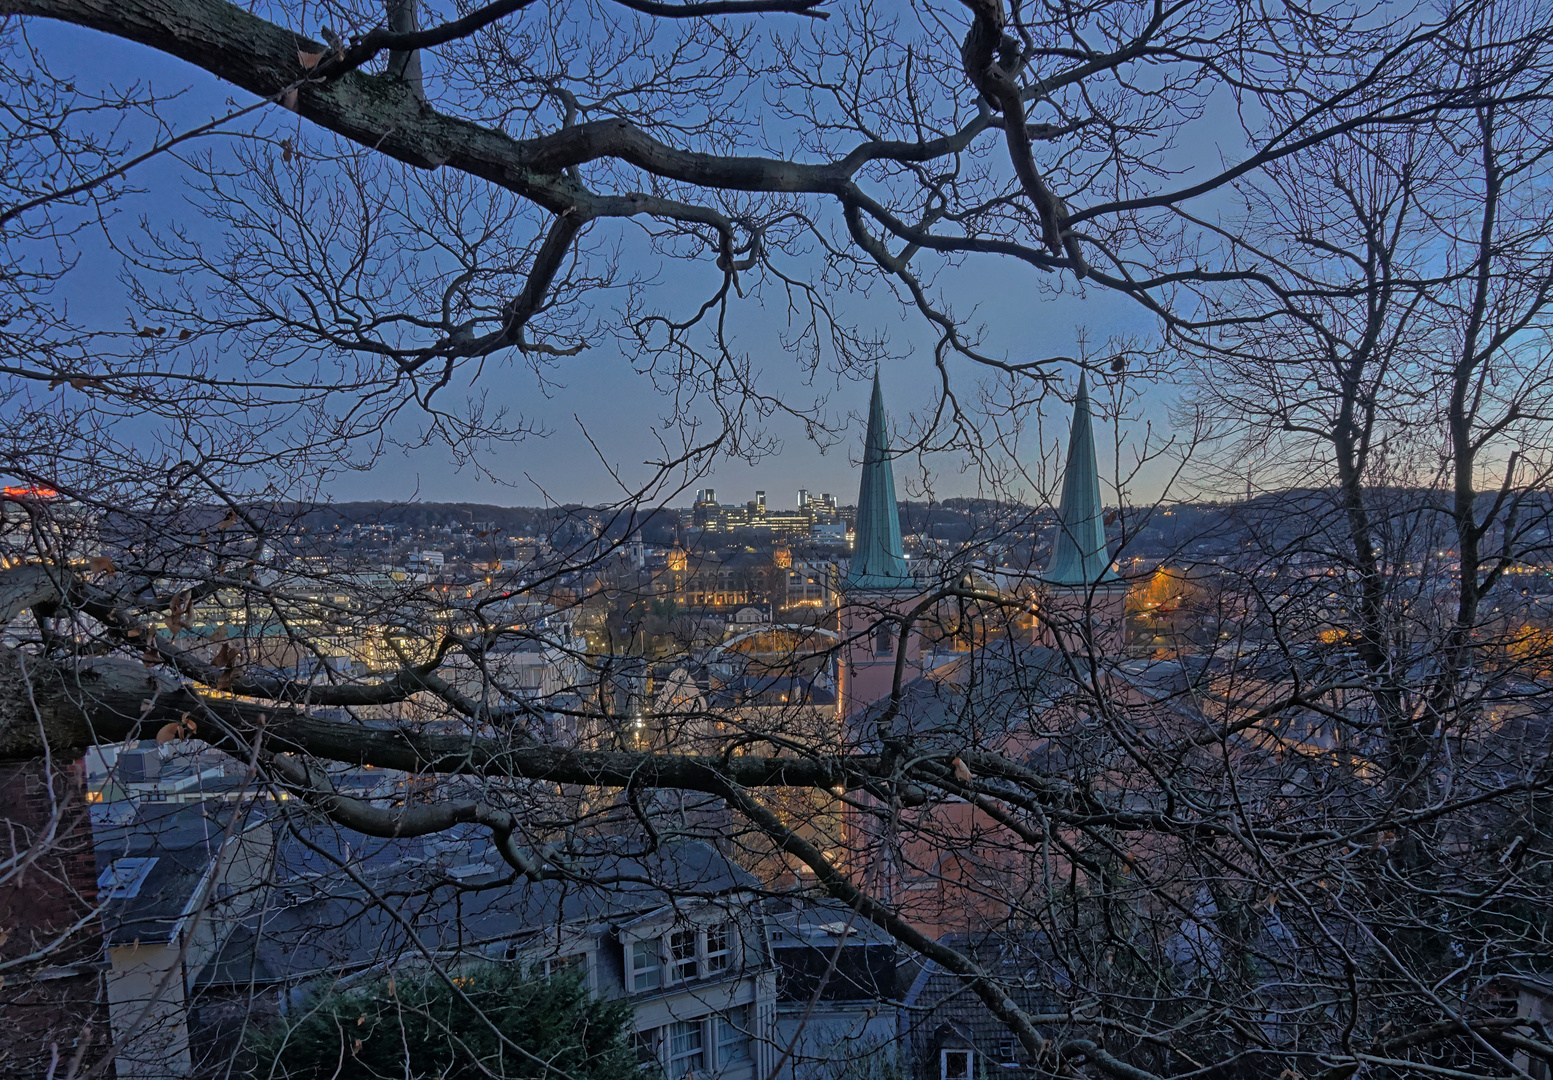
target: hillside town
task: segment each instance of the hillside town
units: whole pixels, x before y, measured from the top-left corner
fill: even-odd
[[[1553,1080],[1553,0],[1043,0],[0,0],[0,1078],[23,1080]]]
[[[564,510],[547,537],[509,534],[492,521],[292,526],[293,551],[278,529],[253,573],[271,605],[260,610],[243,590],[195,589],[211,561],[143,583],[173,600],[156,645],[221,671],[232,691],[270,679],[305,703],[312,687],[381,685],[386,668],[426,658],[451,638],[466,644],[434,670],[453,701],[481,700],[479,733],[493,734],[515,718],[560,746],[657,754],[717,752],[732,727],[814,753],[875,743],[877,720],[959,746],[955,701],[977,699],[975,742],[1019,760],[1063,751],[1018,722],[1032,698],[1062,709],[1074,663],[1114,662],[1113,697],[1161,732],[1194,724],[1181,690],[1205,693],[1249,645],[1247,621],[1215,615],[1211,597],[1239,565],[1233,531],[1249,507],[1205,506],[1155,510],[1167,522],[1123,535],[1120,514],[1100,501],[1087,392],[1080,380],[1059,506],[1044,516],[1015,507],[977,507],[910,534],[913,507],[897,503],[881,384],[875,379],[857,503],[840,508],[829,494],[784,514],[757,498],[731,511],[706,491],[676,520],[618,524],[599,511]],[[720,799],[678,800],[645,849],[611,815],[620,797],[573,784],[515,790],[560,821],[602,811],[598,824],[573,839],[635,886],[536,871],[471,823],[415,838],[331,823],[255,773],[253,759],[214,744],[185,718],[91,750],[66,773],[87,807],[63,875],[7,897],[8,910],[45,934],[74,921],[92,929],[32,1003],[40,1024],[62,1009],[99,1033],[119,1078],[214,1077],[241,1051],[244,1026],[284,1017],[340,978],[365,979],[416,956],[455,964],[480,958],[580,980],[592,993],[628,1002],[638,1061],[673,1076],[803,1077],[847,1046],[846,1061],[888,1060],[905,1075],[952,1080],[1028,1069],[1026,1050],[930,956],[911,953],[848,905],[809,892],[813,867],[741,838]],[[847,872],[919,894],[899,909],[919,932],[997,964],[1054,962],[1037,939],[1008,934],[1005,908],[984,887],[1011,869],[1007,847],[978,836],[997,825],[964,801],[944,805],[907,840],[888,840],[847,800],[811,794],[799,835]],[[433,790],[416,771],[340,764],[319,778],[334,798],[371,811],[417,805]],[[471,730],[414,693],[394,702],[315,709],[377,729]],[[1280,724],[1276,756],[1357,753],[1313,708]],[[100,520],[54,512],[75,533],[73,559],[111,578],[130,557]],[[6,538],[15,563],[40,539],[38,509],[63,505],[49,492],[8,490]],[[1503,619],[1545,635],[1549,572],[1525,573]],[[1344,662],[1331,634],[1316,629],[1295,646],[1310,672]],[[1184,978],[1204,962],[1189,919],[1166,949]],[[1289,589],[1327,574],[1321,564],[1282,568],[1265,587]],[[426,895],[409,924],[381,899],[408,888]],[[180,668],[147,651],[145,668],[176,683]],[[42,776],[10,774],[39,808]],[[19,615],[6,631],[16,645],[36,631]],[[980,514],[996,542],[982,544],[965,519]],[[1239,750],[1247,769],[1268,750],[1253,740]],[[967,617],[965,595],[993,601],[978,617]],[[457,777],[437,782],[437,798],[458,797]],[[1288,676],[1271,673],[1261,694],[1277,693]],[[960,595],[921,603],[949,582]],[[1038,1013],[1058,1007],[1037,997],[1021,1004]],[[1495,726],[1531,721],[1509,708]]]

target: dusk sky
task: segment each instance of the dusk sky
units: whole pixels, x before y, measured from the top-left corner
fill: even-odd
[[[454,500],[526,505],[548,500],[594,502],[619,498],[620,490],[581,431],[584,425],[605,457],[629,481],[645,475],[641,462],[653,455],[663,403],[646,380],[634,374],[614,341],[606,337],[580,357],[562,359],[552,376],[560,386],[547,396],[538,392],[533,375],[519,361],[486,365],[480,386],[491,398],[551,432],[549,436],[494,450],[483,460],[503,485],[451,465],[440,446],[409,453],[391,449],[370,472],[343,477],[329,488],[335,499]],[[783,441],[781,453],[756,464],[723,459],[705,482],[725,501],[743,501],[764,488],[773,507],[793,506],[797,487],[836,493],[843,503],[854,499],[867,386],[822,372],[813,386],[805,386],[777,339],[783,327],[780,301],[766,310],[748,298],[737,305],[739,344],[750,352],[768,387],[807,402],[827,396],[829,416],[850,423],[850,436],[823,453],[791,418],[774,418],[769,429]],[[1017,362],[1045,356],[1076,355],[1081,332],[1097,350],[1114,334],[1150,340],[1156,322],[1134,302],[1099,288],[1053,297],[1040,290],[1041,274],[1016,262],[984,257],[938,272],[936,286],[954,313],[984,325],[987,352]],[[38,22],[27,31],[51,56],[90,54],[89,70],[115,86],[148,79],[160,92],[192,87],[181,121],[192,125],[209,119],[211,101],[247,104],[248,96],[189,66],[151,50],[59,24]],[[894,350],[910,354],[882,371],[886,401],[897,430],[932,405],[937,384],[931,334],[924,320],[877,287],[872,297],[838,301],[838,310],[888,333]],[[118,257],[104,246],[89,250],[86,264],[68,285],[75,313],[90,313],[103,325],[123,325],[127,313]],[[706,297],[695,277],[707,275],[707,265],[666,264],[655,256],[630,260],[637,225],[607,221],[595,226],[623,242],[627,270],[659,278],[651,299],[682,311]],[[120,212],[199,229],[198,217],[189,213],[180,165],[167,158],[141,167],[131,178],[149,193],[131,198]],[[978,481],[951,456],[931,460],[936,497],[976,494]],[[1042,441],[1048,453],[1066,439],[1066,406],[1049,399]],[[1154,387],[1143,398],[1143,411],[1157,434],[1168,425],[1169,388]],[[1168,471],[1161,466],[1140,477],[1133,499],[1155,499]],[[965,361],[954,362],[956,390],[968,401],[981,374]],[[276,132],[300,122],[268,109],[251,126]],[[901,463],[902,497],[921,497],[917,465]],[[1064,393],[1070,395],[1076,370],[1061,364]],[[1026,468],[1037,469],[1034,447],[1020,455]],[[220,154],[223,140],[211,137],[202,144]],[[1108,457],[1102,428],[1102,469]]]

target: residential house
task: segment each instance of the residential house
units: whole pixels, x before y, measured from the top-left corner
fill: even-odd
[[[260,902],[274,848],[272,823],[260,811],[220,800],[194,804],[142,804],[126,815],[108,815],[94,832],[106,963],[106,992],[115,1047],[114,1069],[119,1080],[181,1080],[194,1074],[188,1018],[195,976],[220,951],[235,926]]]
[[[901,968],[902,957],[891,937],[852,910],[833,902],[793,899],[773,900],[767,909],[770,942],[778,973],[775,1017],[776,1080],[801,1080],[846,1069],[853,1072],[860,1063],[895,1058],[899,1033],[897,1000],[901,972],[909,980],[916,968]]]
[[[670,1077],[764,1080],[771,1067],[777,981],[763,919],[753,898],[754,879],[703,843],[668,843],[652,854],[617,854],[609,841],[587,859],[591,873],[581,880],[502,883],[510,874],[481,830],[459,830],[426,840],[376,839],[322,826],[299,829],[280,847],[273,895],[199,972],[195,1024],[214,1061],[229,1059],[240,1026],[303,1005],[311,996],[340,982],[434,962],[449,966],[478,962],[519,963],[543,974],[576,971],[598,995],[628,999],[634,1008],[634,1042],[643,1060],[661,1065]]]
[[[900,1063],[910,1080],[1011,1080],[1035,1071],[1026,1050],[1008,1027],[969,989],[964,978],[930,961],[923,963],[908,986],[902,986],[898,1019]],[[1004,935],[972,941],[956,937],[945,942],[973,957],[982,968],[997,977],[1016,1004],[1033,1016],[1058,1010],[1049,987],[1065,984],[1065,977],[1039,939],[1015,938]]]

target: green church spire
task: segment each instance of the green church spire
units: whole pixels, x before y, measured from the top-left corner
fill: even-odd
[[[889,436],[879,379],[877,371],[874,378],[857,509],[854,549],[843,587],[850,590],[894,590],[912,588],[912,581],[903,551],[893,475],[889,452]]]
[[[1058,524],[1045,580],[1054,585],[1083,587],[1118,580],[1112,568],[1105,533],[1105,523],[1092,426],[1089,395],[1085,375],[1081,372],[1075,403],[1067,458],[1063,478]]]

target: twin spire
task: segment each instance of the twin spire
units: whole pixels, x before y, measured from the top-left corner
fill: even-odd
[[[1048,585],[1081,588],[1117,580],[1118,576],[1112,568],[1105,533],[1105,526],[1086,377],[1081,370],[1075,403],[1060,500],[1057,527],[1045,580]]]
[[[874,377],[857,509],[853,552],[843,587],[848,590],[900,590],[912,588],[912,580],[903,551],[893,473],[889,452],[889,435],[877,370]]]
[[[1081,371],[1064,471],[1057,530],[1045,579],[1048,584],[1076,588],[1118,580],[1110,565],[1086,377]],[[852,591],[905,590],[914,587],[903,549],[889,448],[889,436],[878,372],[874,377],[858,501],[853,556],[842,588]]]

